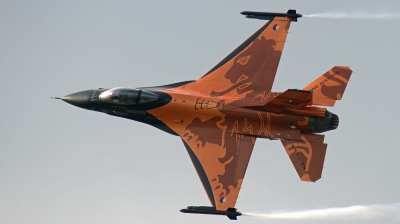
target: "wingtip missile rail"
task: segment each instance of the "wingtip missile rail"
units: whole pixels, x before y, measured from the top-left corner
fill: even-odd
[[[216,210],[216,208],[215,207],[203,206],[189,206],[185,209],[181,209],[180,212],[185,213],[199,214],[218,215],[225,215],[231,220],[237,220],[237,216],[241,216],[242,214],[239,212],[237,212],[236,208],[229,208],[225,211]]]
[[[290,9],[286,12],[288,13],[283,13],[265,12],[261,12],[245,11],[241,12],[241,14],[246,16],[246,18],[256,19],[265,20],[271,20],[276,17],[285,17],[293,19],[293,21],[297,21],[297,18],[301,18],[302,16],[302,15],[297,13],[296,10],[292,9]]]

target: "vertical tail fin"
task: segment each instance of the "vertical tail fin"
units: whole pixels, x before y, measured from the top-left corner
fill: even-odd
[[[312,105],[330,106],[334,106],[336,100],[341,100],[351,75],[353,71],[347,66],[335,66],[324,74],[308,85],[302,89],[305,90],[313,90]]]

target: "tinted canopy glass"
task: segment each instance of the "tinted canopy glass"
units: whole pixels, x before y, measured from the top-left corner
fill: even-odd
[[[145,91],[142,90],[140,96],[139,104],[146,103],[152,102],[158,100],[158,95],[156,95],[156,94]]]
[[[124,105],[131,105],[147,103],[155,101],[159,99],[158,95],[145,91],[136,89],[124,88],[114,88],[103,92],[100,96],[100,100],[104,102],[115,104]]]

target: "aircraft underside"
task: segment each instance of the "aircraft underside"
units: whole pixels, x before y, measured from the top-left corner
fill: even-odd
[[[253,148],[257,138],[280,140],[301,180],[315,182],[321,178],[327,146],[321,133],[337,129],[340,120],[337,115],[327,110],[327,106],[332,107],[337,100],[341,100],[353,70],[346,66],[335,66],[302,89],[289,89],[282,92],[271,92],[272,87],[291,22],[295,22],[302,16],[293,9],[285,13],[241,12],[249,18],[268,20],[264,25],[224,59],[198,80],[153,87],[139,88],[129,88],[121,87],[106,89],[95,89],[82,91],[58,98],[77,107],[146,123],[171,134],[179,136],[195,168],[212,206],[190,206],[180,211],[186,213],[224,215],[235,221],[240,214],[235,206]]]

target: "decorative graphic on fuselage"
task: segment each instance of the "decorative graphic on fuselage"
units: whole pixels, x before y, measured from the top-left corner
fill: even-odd
[[[224,104],[224,100],[216,101],[211,100],[202,98],[197,98],[194,109],[196,110],[203,109],[217,109],[221,111]]]

